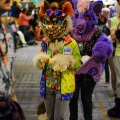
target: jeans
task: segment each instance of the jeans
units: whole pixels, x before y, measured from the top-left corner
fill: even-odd
[[[33,45],[35,42],[35,40],[30,40],[28,41],[27,42],[28,45]]]
[[[24,35],[27,30],[27,26],[23,25],[19,27],[19,30],[22,31],[22,32]]]
[[[75,91],[73,95],[73,97],[70,101],[69,107],[70,109],[70,120],[78,120],[78,103],[80,89],[81,91],[81,99],[83,107],[84,115],[85,120],[92,120],[92,95],[94,88],[96,84],[91,76],[86,74],[82,74],[78,76],[76,76],[76,87]]]

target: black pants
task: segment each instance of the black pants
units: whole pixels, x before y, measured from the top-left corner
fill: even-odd
[[[109,67],[108,60],[107,58],[105,65],[105,77],[106,83],[109,83],[110,82],[109,78],[110,79]]]
[[[92,120],[92,95],[96,82],[94,82],[93,78],[90,76],[86,74],[86,75],[84,74],[82,74],[76,77],[76,89],[73,95],[73,98],[71,100],[69,105],[70,109],[70,120],[77,120],[78,118],[78,106],[79,92],[81,88],[81,98],[83,107],[84,115],[85,120]]]

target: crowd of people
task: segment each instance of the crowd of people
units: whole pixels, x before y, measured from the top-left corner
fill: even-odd
[[[15,42],[15,52],[17,48],[22,47],[28,46],[30,45],[34,45],[38,43],[38,41],[40,41],[41,40],[39,35],[38,32],[40,32],[40,29],[38,21],[38,14],[39,8],[36,8],[33,4],[33,6],[23,8],[20,3],[19,5],[17,2],[18,1],[13,1],[13,3],[10,10],[7,13],[7,22],[10,26],[14,33],[15,37],[14,44]]]
[[[105,70],[105,87],[112,85],[113,92],[113,96],[115,96],[115,106],[107,111],[108,116],[111,117],[120,118],[120,69],[119,65],[120,61],[120,0],[117,0],[116,5],[111,5],[105,6],[101,0],[89,2],[91,0],[60,0],[62,1],[56,0],[44,0],[40,6],[40,8],[36,8],[35,6],[28,7],[28,6],[24,8],[17,3],[17,1],[13,1],[11,8],[9,0],[0,0],[0,17],[6,12],[8,13],[7,18],[7,23],[4,23],[0,18],[0,69],[0,75],[1,73],[0,82],[0,120],[25,120],[24,114],[17,100],[14,89],[12,86],[14,79],[13,65],[14,57],[13,53],[17,50],[18,47],[21,47],[38,44],[38,41],[41,41],[40,52],[34,59],[34,65],[39,68],[43,70],[42,72],[40,84],[40,94],[42,98],[44,98],[43,102],[39,106],[38,113],[42,114],[46,113],[45,120],[78,120],[78,106],[79,94],[81,91],[81,102],[82,100],[84,119],[87,120],[93,120],[92,103],[92,95],[95,87],[97,83],[100,79]],[[70,111],[70,117],[66,116],[68,111]],[[40,120],[44,119],[42,115]],[[42,111],[43,107],[43,105],[45,110]]]

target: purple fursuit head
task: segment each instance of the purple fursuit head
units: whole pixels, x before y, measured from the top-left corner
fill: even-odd
[[[78,0],[68,0],[72,5],[72,6],[74,10],[74,12],[77,8],[77,6]]]
[[[95,2],[91,2],[89,5],[88,9],[84,11],[86,12],[83,13],[78,13],[80,14],[76,16],[78,17],[72,17],[74,18],[73,21],[74,22],[75,22],[74,26],[71,32],[71,33],[73,37],[77,42],[81,41],[82,42],[89,41],[93,35],[97,24],[98,22],[98,18],[100,13],[103,6],[102,2],[96,1]],[[79,12],[80,12],[79,9],[79,1],[77,6],[77,8]]]

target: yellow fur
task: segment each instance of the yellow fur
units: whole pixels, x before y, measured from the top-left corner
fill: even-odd
[[[47,63],[49,61],[50,57],[46,54],[41,52],[42,53],[37,54],[34,58],[34,66],[39,68],[42,69],[44,68],[46,62]],[[39,62],[39,60],[40,60],[40,61]]]

